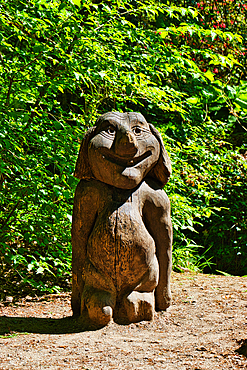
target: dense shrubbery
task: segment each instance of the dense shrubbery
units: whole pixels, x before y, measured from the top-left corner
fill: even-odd
[[[173,163],[173,176],[167,188],[172,203],[174,230],[174,265],[178,268],[202,269],[214,262],[214,268],[236,274],[247,274],[247,235],[246,212],[247,200],[246,169],[247,136],[246,29],[246,4],[240,1],[204,1],[199,3],[189,0],[177,4],[163,2],[119,0],[114,1],[44,0],[5,0],[0,4],[0,70],[1,90],[0,94],[1,124],[0,134],[1,170],[0,230],[1,283],[16,281],[15,290],[24,293],[32,287],[38,291],[54,291],[67,287],[70,270],[70,226],[74,192],[77,181],[72,176],[80,141],[85,131],[99,114],[111,110],[138,110],[161,130]]]

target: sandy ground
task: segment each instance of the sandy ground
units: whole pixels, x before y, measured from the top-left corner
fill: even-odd
[[[185,273],[183,274],[173,273],[172,280],[173,304],[166,312],[156,313],[153,321],[121,326],[112,322],[108,326],[98,330],[89,327],[86,319],[76,320],[71,318],[70,299],[69,294],[51,295],[34,299],[30,297],[11,303],[0,302],[0,369],[116,369],[147,369],[188,370],[247,369],[247,277],[232,277]]]

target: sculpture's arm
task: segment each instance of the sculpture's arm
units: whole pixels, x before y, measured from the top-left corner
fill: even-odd
[[[143,210],[143,215],[145,226],[155,241],[156,253],[159,265],[159,281],[155,291],[155,310],[157,311],[164,310],[170,306],[171,297],[170,284],[170,276],[172,268],[172,226],[170,214],[170,203],[168,197],[164,191],[160,189],[155,190],[153,189],[146,194]]]
[[[88,239],[92,231],[97,215],[99,199],[99,192],[96,186],[94,186],[94,181],[89,181],[81,180],[77,186],[74,199],[74,203],[72,221],[72,293],[72,309],[74,315],[80,315],[81,307],[81,295],[83,290],[84,284],[82,276],[83,268],[85,263],[87,252],[87,245]]]

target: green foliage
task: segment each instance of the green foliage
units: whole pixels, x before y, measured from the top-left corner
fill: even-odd
[[[69,287],[68,280],[71,264],[70,230],[74,191],[77,181],[72,177],[81,137],[99,114],[110,110],[139,111],[161,130],[173,163],[173,176],[167,188],[172,204],[174,231],[174,264],[194,270],[196,266],[202,269],[213,262],[219,270],[226,270],[232,273],[247,273],[246,205],[247,201],[246,176],[246,121],[247,117],[246,66],[246,37],[243,25],[246,20],[246,5],[242,2],[209,1],[197,3],[191,0],[181,2],[116,0],[112,1],[70,0],[3,0],[0,5],[0,108],[1,112],[0,135],[1,170],[0,231],[1,285],[13,281],[15,291],[25,294],[31,288],[35,291],[55,291]]]
[[[73,176],[73,164],[69,163],[68,158],[73,155],[73,139],[72,132],[76,131],[69,126],[64,129],[56,129],[56,125],[48,120],[33,117],[31,126],[22,121],[22,116],[17,113],[16,117],[12,115],[6,119],[1,135],[2,143],[1,149],[2,167],[1,184],[2,196],[0,201],[1,205],[1,258],[3,274],[8,273],[9,266],[13,267],[18,281],[26,282],[35,287],[35,279],[39,278],[42,282],[41,286],[49,291],[53,291],[54,278],[65,278],[64,272],[70,267],[70,239],[69,232],[72,212],[73,194],[76,182]],[[48,282],[52,278],[52,283]]]

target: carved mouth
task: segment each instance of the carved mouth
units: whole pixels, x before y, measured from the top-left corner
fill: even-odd
[[[104,153],[102,153],[103,158],[113,163],[123,167],[133,167],[138,164],[142,162],[145,159],[151,156],[152,154],[151,149],[140,156],[136,157],[128,158],[121,157],[114,154],[108,153],[110,152]]]

